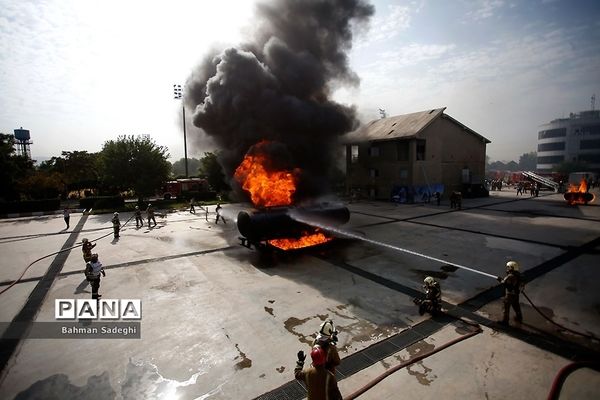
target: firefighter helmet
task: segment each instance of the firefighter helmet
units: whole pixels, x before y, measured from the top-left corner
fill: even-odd
[[[93,255],[92,253],[91,260],[94,262],[98,261],[98,255],[99,254],[95,253]]]
[[[90,239],[84,238],[82,239],[82,243],[86,243],[90,241],[88,240]]]
[[[312,362],[313,366],[320,366],[325,364],[326,360],[326,352],[321,346],[317,345],[312,348],[311,353]]]
[[[435,279],[433,277],[429,276],[427,276],[424,280],[424,285],[427,286],[433,286],[435,283]]]
[[[510,261],[506,263],[506,268],[508,272],[513,271],[519,272],[519,266],[518,262],[514,261]]]
[[[113,216],[114,215],[116,217],[120,214],[118,212],[114,212]]]
[[[319,332],[321,334],[330,337],[335,334],[337,334],[337,332],[334,325],[332,320],[330,319],[327,320],[321,324]]]

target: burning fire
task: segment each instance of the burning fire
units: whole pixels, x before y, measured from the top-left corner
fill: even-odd
[[[256,145],[253,154],[247,153],[234,174],[235,179],[242,184],[242,188],[249,193],[254,206],[261,207],[287,206],[292,205],[292,198],[296,190],[297,171],[283,170],[273,171],[268,168],[270,164],[266,154],[260,154],[261,146],[270,142],[262,141]],[[330,241],[329,237],[316,230],[312,232],[307,232],[300,238],[293,238],[268,240],[269,244],[284,250],[298,249],[316,245]]]
[[[265,155],[249,155],[247,154],[242,162],[237,168],[234,175],[237,180],[242,184],[242,188],[250,193],[252,202],[255,206],[260,207],[284,206],[292,204],[292,197],[296,189],[295,175],[289,171],[268,171],[265,167],[267,160]]]
[[[579,185],[579,186],[575,184],[571,184],[570,183],[568,192],[572,192],[570,193],[576,192],[581,193],[585,193],[589,190],[588,189],[587,183],[585,179],[582,179]]]
[[[582,204],[586,204],[594,200],[595,196],[591,193],[588,192],[588,187],[586,179],[582,179],[579,185],[573,184],[569,184],[569,189],[564,195],[565,201],[566,199],[569,205]]]
[[[285,250],[293,250],[316,245],[328,242],[333,239],[320,232],[316,232],[318,233],[308,234],[298,239],[279,239],[269,240],[268,243],[278,248]]]

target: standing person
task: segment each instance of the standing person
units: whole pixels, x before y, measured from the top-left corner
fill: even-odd
[[[87,262],[85,271],[86,279],[89,281],[92,288],[92,299],[98,300],[101,296],[98,292],[100,285],[100,275],[105,276],[106,275],[101,262],[99,262],[98,258],[98,254],[93,254],[91,260]]]
[[[208,206],[205,206],[205,219],[207,223],[208,221],[208,217],[209,211]]]
[[[92,250],[96,245],[96,243],[91,243],[88,238],[83,238],[82,241],[82,246],[83,258],[86,263],[92,260]]]
[[[222,220],[225,225],[226,223],[226,221],[224,217],[220,215],[220,211],[222,208],[220,203],[218,203],[216,209],[216,222],[215,222],[217,225],[220,218]]]
[[[297,355],[298,358],[294,372],[295,378],[305,383],[307,388],[308,394],[307,400],[342,400],[342,396],[339,390],[336,379],[334,374],[325,367],[326,361],[326,353],[320,346],[316,345],[312,349],[311,353],[312,365],[306,369],[303,369],[306,356],[303,351],[299,351]]]
[[[143,219],[141,215],[141,211],[139,208],[139,206],[137,206],[136,205],[135,210],[136,228],[141,226],[142,228],[143,226]]]
[[[147,212],[148,226],[151,227],[152,227],[150,223],[152,221],[154,222],[154,226],[158,225],[157,224],[155,218],[153,205],[149,203],[146,212]]]
[[[500,275],[497,279],[505,286],[505,294],[503,302],[504,307],[503,312],[503,319],[500,323],[507,325],[509,322],[509,317],[510,307],[512,306],[516,314],[515,319],[518,323],[522,323],[522,314],[519,302],[519,295],[521,288],[521,278],[519,270],[519,264],[515,261],[509,261],[506,265],[506,275],[503,279]]]
[[[190,213],[195,214],[194,199],[193,197],[191,200],[190,198]]]
[[[326,361],[325,365],[326,369],[335,374],[335,369],[340,363],[340,357],[336,347],[337,341],[337,336],[338,332],[336,331],[332,320],[329,319],[321,324],[316,338],[313,342],[313,346],[319,345],[326,353]]]
[[[65,207],[63,211],[63,214],[64,220],[66,224],[66,229],[69,229],[70,225],[70,211],[68,207]]]
[[[112,221],[111,221],[113,225],[114,237],[115,239],[120,237],[119,232],[121,225],[118,212],[115,212],[113,215]]]
[[[438,191],[436,191],[434,195],[436,202],[437,206],[440,206],[441,196],[440,192]]]

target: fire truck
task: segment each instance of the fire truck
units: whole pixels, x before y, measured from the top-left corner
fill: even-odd
[[[161,193],[162,197],[167,200],[173,198],[182,196],[189,192],[209,193],[209,185],[206,179],[200,178],[185,178],[166,182],[162,188]]]

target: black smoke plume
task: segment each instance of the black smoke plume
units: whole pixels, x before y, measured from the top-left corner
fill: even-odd
[[[258,3],[256,10],[256,28],[252,40],[237,47],[211,51],[186,82],[185,99],[186,105],[194,110],[193,123],[213,139],[221,150],[221,160],[227,176],[231,177],[247,151],[255,144],[263,140],[278,142],[286,146],[291,156],[290,162],[303,171],[295,200],[321,195],[327,187],[327,177],[334,165],[338,137],[356,128],[358,123],[355,109],[335,102],[329,98],[336,85],[358,85],[358,76],[349,68],[347,53],[351,48],[353,27],[365,24],[375,9],[363,0],[281,0]]]

